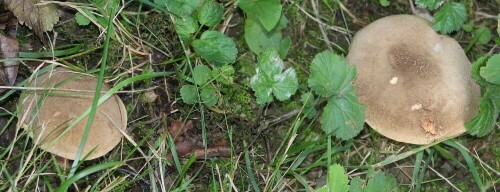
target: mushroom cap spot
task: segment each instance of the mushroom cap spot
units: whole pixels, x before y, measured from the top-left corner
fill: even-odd
[[[382,18],[370,24],[358,32],[353,39],[347,59],[349,64],[356,66],[357,70],[357,78],[354,83],[360,101],[366,105],[366,122],[379,133],[391,139],[402,142],[416,144],[427,144],[435,141],[457,136],[465,131],[464,123],[478,112],[477,105],[480,95],[480,88],[469,75],[471,65],[462,48],[454,39],[436,33],[430,26],[428,21],[412,15],[395,15]],[[436,134],[429,134],[429,130],[422,128],[423,122],[431,122]],[[394,76],[399,78],[397,84],[388,84]],[[414,106],[418,103],[422,106]]]
[[[39,89],[23,91],[20,101],[19,119],[21,119],[18,125],[28,129],[33,132],[34,143],[39,139],[38,143],[41,148],[49,152],[67,159],[74,159],[81,141],[87,122],[88,116],[78,123],[64,134],[62,134],[65,129],[91,107],[97,83],[97,79],[92,76],[75,72],[60,68],[57,68],[33,78],[27,87],[35,87]],[[88,156],[86,160],[97,158],[104,155],[110,151],[120,142],[122,135],[118,129],[125,130],[127,123],[127,115],[125,107],[123,103],[117,95],[113,95],[97,108],[96,112],[82,155],[82,157],[88,154],[94,148],[96,149]],[[103,82],[101,97],[109,88]]]
[[[418,110],[422,108],[423,105],[420,103],[416,103],[418,104],[414,104],[411,108],[412,112],[414,110]]]
[[[398,80],[398,77],[394,77],[390,80],[390,84],[394,85],[397,84]]]

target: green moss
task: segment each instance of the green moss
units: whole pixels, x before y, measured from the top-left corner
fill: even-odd
[[[253,112],[252,103],[255,103],[253,96],[246,90],[239,86],[234,84],[232,85],[226,86],[221,89],[223,104],[224,108],[232,113],[237,115],[241,117],[245,117],[251,121],[254,120],[255,116]]]

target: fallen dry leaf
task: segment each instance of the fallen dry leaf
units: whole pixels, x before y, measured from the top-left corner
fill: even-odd
[[[8,10],[10,10],[17,18],[20,23],[25,25],[34,31],[34,32],[45,44],[44,39],[43,32],[50,31],[52,30],[54,26],[59,20],[59,13],[57,8],[55,4],[50,4],[36,5],[42,1],[40,0],[4,0],[4,3]]]
[[[187,131],[193,127],[193,123],[191,120],[187,121],[183,126],[181,121],[177,120],[173,120],[170,125],[170,127],[166,132],[165,130],[161,131],[163,135],[164,134],[169,133],[174,141],[177,154],[180,157],[188,157],[194,154],[196,159],[202,159],[206,157],[211,157],[222,156],[226,157],[230,155],[230,149],[227,141],[223,139],[215,142],[212,147],[208,147],[206,151],[205,150],[202,143],[197,141],[187,135]],[[172,158],[172,156],[169,152],[167,158]]]
[[[8,86],[14,85],[16,78],[18,70],[19,65],[19,61],[5,61],[7,62],[0,63],[0,85],[10,85]],[[19,44],[17,40],[13,38],[0,34],[0,45],[1,57],[4,59],[11,58],[15,58],[18,56],[19,50]]]

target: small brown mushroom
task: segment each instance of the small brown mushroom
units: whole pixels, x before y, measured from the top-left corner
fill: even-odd
[[[56,69],[42,74],[36,77],[29,83],[28,87],[31,88],[23,93],[20,100],[19,121],[18,125],[29,129],[35,143],[38,143],[42,149],[67,159],[74,159],[82,138],[85,128],[87,122],[88,116],[78,123],[63,135],[61,135],[68,127],[75,120],[91,107],[97,83],[97,79],[92,76],[75,72],[61,68]],[[93,159],[104,155],[111,150],[118,144],[122,137],[121,131],[117,129],[125,130],[127,122],[127,115],[125,107],[123,103],[117,95],[113,95],[101,105],[97,109],[82,156],[83,157],[95,148],[95,150],[88,156],[86,160]],[[109,88],[103,84],[101,97]]]
[[[449,37],[437,34],[430,26],[428,21],[412,15],[395,15],[382,18],[370,24],[358,32],[353,39],[347,59],[349,64],[356,66],[358,74],[355,84],[360,101],[366,105],[366,122],[379,133],[391,139],[402,142],[416,144],[425,144],[459,135],[465,131],[464,123],[478,112],[477,105],[480,95],[480,88],[472,79],[469,73],[471,65],[463,50],[455,40]]]

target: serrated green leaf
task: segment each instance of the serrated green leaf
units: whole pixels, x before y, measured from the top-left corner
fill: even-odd
[[[192,45],[196,53],[198,53],[202,58],[218,67],[220,67],[225,64],[234,63],[236,58],[237,52],[236,45],[232,39],[217,31],[208,30],[203,33],[200,38],[193,41]]]
[[[379,0],[380,5],[384,6],[385,7],[389,6],[390,4],[391,3],[387,0]]]
[[[329,166],[328,175],[328,180],[327,185],[330,190],[330,191],[341,192],[347,192],[349,188],[348,184],[349,182],[348,177],[344,169],[341,165],[337,164],[336,164]]]
[[[194,83],[198,85],[202,85],[206,83],[210,78],[210,68],[205,65],[196,65],[193,69],[192,73],[193,77]]]
[[[329,99],[327,105],[324,107],[322,116],[321,117],[321,126],[325,133],[330,134],[334,134],[338,138],[343,140],[347,140],[352,138],[359,134],[359,133],[363,128],[365,117],[365,106],[361,104],[358,100],[353,87],[350,84],[345,90],[343,94],[338,96],[334,96]]]
[[[207,86],[202,88],[200,95],[202,102],[209,107],[211,107],[218,103],[218,94],[215,92],[217,91],[216,87],[212,86]]]
[[[192,85],[183,85],[180,90],[181,96],[182,99],[184,103],[188,104],[192,104],[196,103],[198,95],[196,94],[198,94],[196,86]]]
[[[487,56],[483,56],[479,58],[472,64],[471,71],[471,76],[476,82],[478,84],[481,86],[485,87],[490,85],[490,83],[485,80],[480,74],[480,69],[487,64],[485,63],[487,62],[489,57]]]
[[[154,3],[158,5],[163,7],[167,7],[169,11],[177,16],[182,16],[189,15],[197,8],[200,3],[200,0],[154,0]]]
[[[180,17],[175,17],[177,18],[175,21],[175,29],[178,34],[181,38],[181,39],[185,41],[190,39],[192,34],[196,32],[198,29],[198,25],[194,18],[189,15],[187,15]]]
[[[280,0],[239,0],[237,4],[245,13],[250,15],[250,17],[255,17],[262,23],[264,27],[267,31],[271,31],[276,25],[280,19],[282,11],[282,8]]]
[[[209,26],[211,27],[216,25],[221,21],[223,13],[223,9],[221,5],[217,3],[212,0],[206,0],[202,5],[198,14],[198,20],[202,25]]]
[[[283,38],[281,30],[285,28],[288,22],[285,16],[282,16],[278,24],[272,31],[267,31],[264,27],[259,21],[255,19],[250,17],[246,20],[244,28],[245,31],[244,36],[246,42],[251,51],[257,54],[259,54],[265,50],[272,48],[277,49],[281,58],[285,58],[288,52],[288,50],[291,44],[291,40],[290,37]]]
[[[491,33],[490,29],[487,28],[483,26],[478,29],[474,31],[473,38],[478,40],[479,43],[484,44],[488,43],[491,39]]]
[[[500,88],[496,87],[491,88],[487,88],[485,93],[482,97],[479,102],[479,112],[476,116],[465,123],[465,126],[468,133],[480,137],[485,136],[491,132],[495,126],[496,120],[500,111],[498,99],[498,95],[500,92]]]
[[[416,0],[415,3],[420,6],[425,7],[430,10],[433,10],[441,6],[444,2],[443,0]]]
[[[75,14],[75,19],[77,23],[81,26],[85,26],[90,24],[91,21],[81,13],[79,12]]]
[[[500,54],[495,54],[488,59],[486,63],[486,66],[480,68],[480,75],[487,81],[494,84],[499,85],[500,85]]]
[[[385,189],[386,187],[386,178],[384,173],[382,172],[376,172],[373,176],[373,177],[369,179],[367,184],[363,191],[366,192],[378,192],[382,190],[380,189]]]
[[[312,62],[310,68],[311,74],[308,80],[308,84],[311,89],[320,95],[324,97],[329,97],[337,94],[341,94],[341,92],[352,84],[353,79],[355,78],[356,72],[354,67],[347,64],[345,58],[335,54],[329,51],[325,51],[316,55]]]
[[[273,101],[272,93],[279,100],[285,100],[295,93],[298,87],[298,81],[295,72],[291,67],[283,72],[284,64],[278,54],[276,50],[270,49],[260,54],[258,61],[258,68],[256,69],[256,73],[252,78],[250,84],[256,95],[258,104],[262,104]]]
[[[365,186],[365,181],[363,180],[358,176],[354,177],[350,182],[349,188],[349,192],[362,192],[362,190]]]
[[[398,183],[396,179],[393,175],[389,174],[385,175],[386,178],[385,189],[384,191],[389,192],[399,192],[400,190]]]
[[[446,34],[451,32],[460,29],[465,22],[467,17],[467,14],[465,6],[460,3],[453,2],[449,3],[445,3],[445,4],[435,15],[435,20],[432,26],[433,29],[442,33]]]

